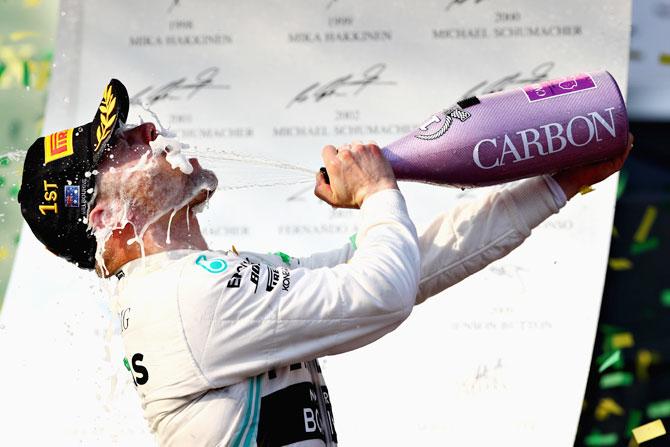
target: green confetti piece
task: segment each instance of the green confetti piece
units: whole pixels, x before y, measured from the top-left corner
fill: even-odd
[[[631,246],[630,253],[633,255],[637,255],[649,251],[657,249],[660,244],[659,238],[654,237],[643,242],[637,243],[633,243]]]
[[[621,171],[618,182],[617,191],[617,195],[616,193],[617,200],[622,196],[625,191],[628,180],[628,172],[626,171]]]
[[[356,250],[357,249],[356,240],[357,233],[354,233],[354,234],[350,236],[349,240],[354,250]]]
[[[18,245],[20,240],[20,233],[16,233],[16,234],[13,240],[14,245]]]
[[[130,365],[127,358],[125,356],[123,360],[124,365],[129,372],[131,370]]]
[[[279,252],[275,252],[274,255],[279,256],[285,264],[290,265],[290,264],[292,257],[280,251]]]
[[[602,324],[601,326],[600,324],[600,329],[604,334],[608,334],[608,335],[621,332],[624,332],[624,328],[607,324]]]
[[[598,363],[602,363],[601,364],[598,371],[601,373],[611,366],[615,365],[618,369],[623,366],[623,360],[621,354],[621,350],[618,350],[612,353],[606,353],[602,355],[598,358]]]
[[[646,411],[648,419],[655,419],[664,418],[670,416],[670,400],[663,400],[665,401],[660,401],[649,404]]]
[[[23,61],[23,84],[26,88],[30,86],[30,67],[28,61]]]
[[[9,157],[5,156],[1,157],[0,158],[0,166],[8,166],[10,163]]]
[[[666,307],[670,307],[670,289],[665,289],[661,291],[661,293],[660,300],[662,305]]]
[[[4,187],[4,186],[6,182],[5,178],[1,176],[0,177],[0,188]]]
[[[634,377],[632,373],[628,372],[614,372],[607,374],[603,375],[600,380],[600,389],[606,389],[616,387],[624,386],[628,386],[632,385],[634,381]]]
[[[21,188],[17,185],[14,185],[10,190],[9,194],[13,197],[17,197],[19,193],[20,189]]]
[[[629,416],[628,420],[626,424],[626,436],[632,436],[632,430],[640,425],[642,420],[642,412],[637,409],[630,409],[629,412]]]
[[[587,446],[610,446],[618,444],[618,433],[605,433],[593,432],[584,439],[584,444]]]

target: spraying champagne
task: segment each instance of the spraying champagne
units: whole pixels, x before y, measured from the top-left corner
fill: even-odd
[[[507,91],[469,98],[431,116],[418,129],[381,149],[383,154],[389,160],[397,179],[463,187],[486,186],[554,172],[611,158],[626,151],[628,136],[628,118],[623,98],[616,82],[608,72],[594,72],[545,82]],[[321,169],[328,182],[327,172]]]

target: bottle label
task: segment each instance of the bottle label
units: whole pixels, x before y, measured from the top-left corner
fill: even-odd
[[[529,101],[533,102],[586,90],[592,89],[597,87],[591,76],[587,74],[577,74],[579,75],[570,76],[563,78],[542,83],[532,84],[522,88]]]

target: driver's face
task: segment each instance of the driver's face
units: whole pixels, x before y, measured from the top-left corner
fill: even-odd
[[[168,210],[182,204],[196,205],[203,202],[211,191],[216,188],[217,180],[213,172],[203,169],[195,158],[188,159],[193,167],[193,172],[187,175],[178,169],[173,168],[167,161],[165,151],[155,156],[149,143],[157,139],[158,133],[153,123],[146,123],[120,131],[116,135],[114,145],[107,150],[99,165],[102,178],[101,187],[105,189],[104,194],[123,200],[132,202],[148,211],[159,212],[164,208]]]

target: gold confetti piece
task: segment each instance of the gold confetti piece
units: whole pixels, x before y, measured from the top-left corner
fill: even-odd
[[[233,245],[232,244],[231,248],[234,254],[238,256],[239,256],[239,254],[235,246]]]
[[[641,426],[636,428],[632,430],[633,438],[636,442],[638,444],[657,438],[666,434],[665,428],[661,420],[658,419],[654,421]]]
[[[650,232],[658,213],[658,209],[653,206],[648,206],[643,217],[641,222],[633,238],[635,242],[641,243],[646,241]]]
[[[646,349],[638,350],[636,361],[636,374],[639,379],[643,381],[647,381],[649,379],[649,375],[648,371],[650,366],[655,363],[659,362],[660,356]]]
[[[625,333],[620,333],[612,335],[611,340],[611,344],[614,349],[619,349],[632,347],[634,345],[634,341],[633,334],[629,332],[623,332]]]
[[[32,31],[17,31],[9,34],[9,36],[10,40],[15,42],[18,41],[26,39],[30,37],[40,36],[39,35],[39,33]]]
[[[9,253],[8,249],[4,246],[0,246],[0,261],[2,261],[9,257]]]
[[[24,0],[24,5],[27,7],[35,7],[40,5],[42,1],[43,0]]]
[[[659,59],[660,63],[666,65],[670,65],[670,54],[661,54],[659,57]]]
[[[599,421],[603,421],[613,414],[619,416],[623,415],[624,411],[622,407],[616,403],[613,399],[609,398],[604,398],[606,399],[601,399],[595,411],[595,416]]]
[[[579,193],[582,195],[588,194],[596,189],[593,188],[589,185],[585,185],[581,187],[580,186]]]
[[[609,267],[614,270],[618,271],[623,270],[629,270],[633,268],[633,263],[629,260],[625,258],[610,258],[609,261]]]

